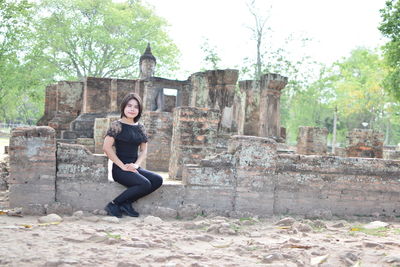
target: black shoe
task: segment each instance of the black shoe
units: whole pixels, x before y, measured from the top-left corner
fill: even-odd
[[[119,207],[121,211],[129,216],[134,217],[138,217],[139,215],[139,213],[133,209],[130,203],[124,203],[119,206]]]
[[[122,214],[121,210],[119,206],[111,202],[110,203],[109,202],[105,208],[105,212],[106,211],[108,215],[117,217],[118,218],[122,218]]]

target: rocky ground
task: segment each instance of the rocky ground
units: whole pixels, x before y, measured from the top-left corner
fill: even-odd
[[[49,215],[45,217],[20,216],[2,211],[0,217],[0,265],[9,266],[169,266],[317,266],[400,266],[400,222],[380,222],[333,220],[310,220],[288,217],[276,217],[264,219],[248,218],[237,219],[221,217],[198,217],[191,220],[175,219],[162,219],[158,217],[142,215],[138,218],[125,217],[121,219],[113,217],[76,212],[73,216],[66,216],[62,218],[57,215]]]

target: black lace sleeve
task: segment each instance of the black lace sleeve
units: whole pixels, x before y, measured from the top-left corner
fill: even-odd
[[[145,128],[143,124],[140,123],[139,126],[139,132],[142,137],[143,141],[143,143],[147,143],[148,141],[148,136]]]
[[[115,138],[121,131],[122,130],[122,126],[120,122],[119,121],[116,121],[112,122],[108,130],[107,131],[106,136],[110,136]]]

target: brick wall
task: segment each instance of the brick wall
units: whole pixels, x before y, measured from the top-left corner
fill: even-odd
[[[51,203],[55,201],[56,162],[56,153],[55,130],[46,126],[41,126],[37,127],[21,127],[13,129],[11,134],[9,151],[10,159],[10,172],[9,185],[10,193],[9,197],[10,201],[10,206],[14,207],[18,206],[26,208],[33,204],[38,204],[42,205]]]
[[[218,110],[214,109],[187,107],[179,107],[174,110],[173,117],[173,131],[171,145],[171,157],[169,165],[169,176],[175,179],[180,179],[182,172],[182,166],[185,164],[191,164],[196,163],[215,150],[214,142],[217,137],[218,129],[218,124],[220,120],[220,114]]]
[[[298,131],[297,144],[297,153],[307,155],[325,155],[327,152],[327,140],[328,130],[325,128],[313,127],[309,127],[301,126]]]
[[[383,158],[383,141],[384,137],[383,133],[368,129],[354,129],[349,132],[347,138],[348,142],[348,146],[346,148],[347,156],[350,157],[377,158]]]
[[[157,171],[168,172],[169,162],[171,155],[172,124],[173,126],[172,114],[168,112],[161,112],[147,111],[143,113],[142,121],[145,126],[149,138],[148,147],[148,151],[146,159],[146,168],[153,171]]]

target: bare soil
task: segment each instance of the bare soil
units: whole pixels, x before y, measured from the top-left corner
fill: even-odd
[[[143,215],[138,218],[125,217],[120,220],[114,217],[88,214],[63,217],[63,222],[38,223],[39,217],[29,216],[18,217],[8,216],[3,212],[0,216],[0,265],[9,266],[169,266],[306,266],[400,266],[400,222],[389,222],[388,226],[371,229],[365,229],[367,222],[336,220],[307,220],[300,218],[291,218],[281,221],[282,217],[276,217],[264,219],[248,218],[237,219],[221,217],[198,217],[192,220],[166,219]]]

